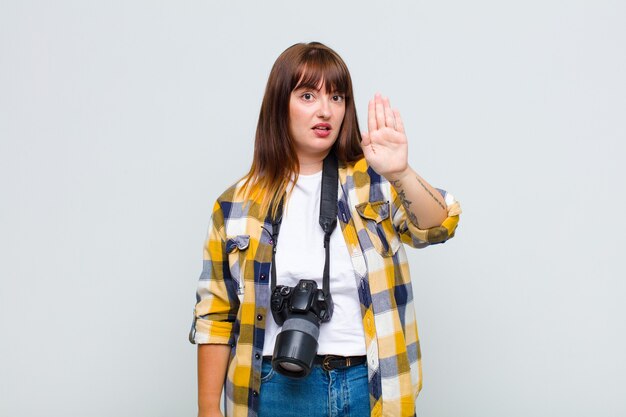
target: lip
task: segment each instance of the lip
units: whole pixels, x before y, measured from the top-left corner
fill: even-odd
[[[319,123],[315,125],[314,125],[312,129],[324,128],[331,131],[332,127],[329,123]]]
[[[320,138],[325,138],[329,136],[331,132],[332,128],[330,124],[328,123],[319,123],[315,125],[314,125],[312,129],[313,130],[315,135]]]

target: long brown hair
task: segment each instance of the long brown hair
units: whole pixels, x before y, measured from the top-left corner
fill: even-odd
[[[289,102],[292,91],[301,86],[317,88],[323,82],[327,93],[334,92],[344,95],[345,113],[338,137],[331,150],[335,153],[340,164],[356,161],[364,155],[360,146],[361,136],[359,130],[351,79],[347,66],[338,54],[330,48],[318,42],[298,43],[288,48],[277,58],[270,73],[262,103],[256,131],[253,161],[250,170],[245,176],[241,191],[247,200],[261,201],[260,211],[264,213],[273,201],[277,202],[288,195],[297,179],[300,167],[293,140],[289,133]],[[272,217],[276,216],[277,204],[273,204]]]

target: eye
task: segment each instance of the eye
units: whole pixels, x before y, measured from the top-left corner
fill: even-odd
[[[305,101],[309,101],[313,100],[314,97],[312,93],[308,92],[306,92],[301,95],[301,98],[305,100]]]
[[[335,102],[343,102],[345,98],[343,95],[336,94],[332,96],[332,100]]]

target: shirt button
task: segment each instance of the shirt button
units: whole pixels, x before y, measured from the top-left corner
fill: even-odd
[[[258,392],[257,391],[253,391],[252,394],[255,398],[256,397],[258,396]]]
[[[258,359],[256,360],[260,359],[260,354],[256,353],[255,355],[255,359]]]
[[[258,316],[257,314],[257,320],[261,321],[263,317],[263,316],[259,314]]]
[[[260,275],[260,279],[263,280],[265,280],[267,276],[265,273],[261,273]]]

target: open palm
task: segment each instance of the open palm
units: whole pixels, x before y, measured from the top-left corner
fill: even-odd
[[[368,133],[362,133],[361,145],[366,160],[371,167],[379,174],[388,178],[400,174],[408,168],[408,145],[402,120],[397,109],[391,109],[389,99],[376,93],[374,99],[370,100],[368,108]]]

